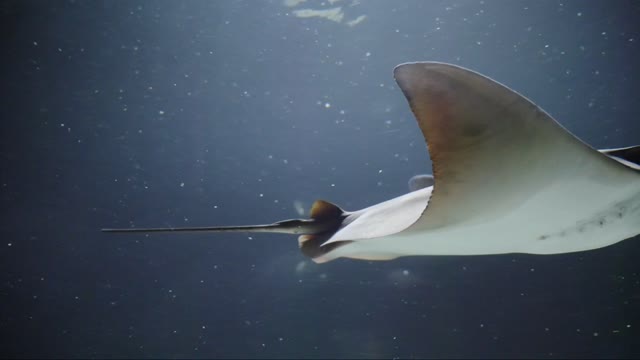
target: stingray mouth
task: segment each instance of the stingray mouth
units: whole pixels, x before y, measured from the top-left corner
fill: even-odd
[[[349,240],[339,241],[330,243],[323,246],[322,244],[331,238],[335,233],[335,231],[331,231],[329,232],[312,235],[301,235],[298,239],[300,249],[303,254],[304,255],[315,261],[340,247],[348,244],[354,241]]]

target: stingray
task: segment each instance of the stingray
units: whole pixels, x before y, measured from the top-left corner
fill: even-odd
[[[146,228],[102,229],[107,232],[263,232],[296,234],[301,252],[319,264],[339,258],[370,260],[389,260],[405,256],[434,255],[483,255],[516,253],[539,254],[558,254],[585,251],[605,247],[640,234],[640,146],[597,150],[576,137],[530,100],[504,85],[476,72],[454,65],[436,62],[416,62],[398,65],[394,70],[394,78],[405,96],[425,139],[432,164],[433,176],[425,175],[412,178],[409,183],[411,192],[357,211],[347,211],[330,202],[318,199],[311,207],[308,219],[296,219],[261,225],[184,228]]]

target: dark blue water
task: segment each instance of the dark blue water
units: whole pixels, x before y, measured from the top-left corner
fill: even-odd
[[[265,223],[298,216],[296,205],[308,208],[315,199],[328,199],[351,211],[406,193],[410,176],[430,172],[431,165],[421,134],[392,75],[393,66],[406,61],[433,60],[463,65],[492,77],[534,100],[577,136],[599,149],[640,144],[640,3],[633,1],[368,1],[308,2],[289,7],[275,1],[3,1],[0,6],[2,46],[0,196],[3,208],[0,277],[1,357],[142,358],[411,358],[636,357],[640,355],[640,238],[595,251],[553,256],[416,257],[381,263],[343,259],[317,266],[299,253],[295,236],[266,234],[178,235],[114,235],[99,233],[101,227],[193,226]],[[326,9],[342,6],[342,21],[304,16],[300,9]],[[362,14],[365,20],[350,26]]]

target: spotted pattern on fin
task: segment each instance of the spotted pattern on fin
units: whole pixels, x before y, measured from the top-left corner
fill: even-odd
[[[544,234],[537,237],[537,240],[542,241],[547,241],[551,239],[566,237],[569,234],[577,232],[579,233],[583,233],[588,230],[596,228],[604,228],[622,220],[631,213],[634,213],[640,210],[640,205],[628,206],[631,204],[631,200],[627,200],[616,204],[611,208],[601,212],[588,219],[578,222],[573,226],[569,227],[557,232]]]

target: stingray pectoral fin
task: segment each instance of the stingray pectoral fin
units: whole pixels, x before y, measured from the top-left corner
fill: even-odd
[[[633,159],[636,149],[628,149],[602,153],[582,142],[529,100],[500,83],[472,71],[450,64],[426,62],[399,65],[394,72],[395,78],[407,99],[426,141],[432,162],[434,185],[355,212],[348,216],[339,230],[320,247],[346,243],[317,257],[320,262],[338,258],[379,258],[418,255],[477,255],[515,253],[552,254],[590,250],[610,245],[640,233],[640,172],[614,157]]]
[[[604,149],[598,150],[602,153],[609,156],[625,165],[637,170],[640,170],[640,145],[626,147],[610,149]]]
[[[352,259],[372,261],[386,261],[393,260],[399,257],[401,255],[391,254],[387,254],[373,253],[369,254],[365,253],[360,253],[362,254],[353,254],[346,256],[344,256]]]
[[[374,239],[392,235],[400,232],[407,228],[417,221],[422,215],[431,195],[432,187],[428,187],[405,194],[374,205],[361,210],[348,213],[346,217],[342,222],[339,230],[334,233],[322,246],[340,242],[355,240]]]
[[[394,77],[407,99],[426,141],[432,162],[435,184],[427,207],[419,221],[412,226],[413,230],[437,229],[457,224],[479,224],[497,219],[513,213],[539,194],[544,195],[535,199],[540,206],[528,208],[526,215],[545,219],[541,207],[547,205],[562,216],[557,219],[559,223],[571,221],[573,208],[593,208],[595,204],[604,204],[627,198],[638,190],[638,172],[586,145],[565,129],[540,108],[523,96],[496,81],[472,71],[453,65],[434,62],[401,64],[394,69]],[[565,206],[567,201],[572,201],[572,207]]]
[[[358,253],[354,254],[344,255],[341,257],[359,260],[372,261],[387,261],[397,259],[401,255],[389,254],[367,253]],[[330,253],[325,254],[311,259],[318,264],[323,264],[336,259],[337,258]]]

